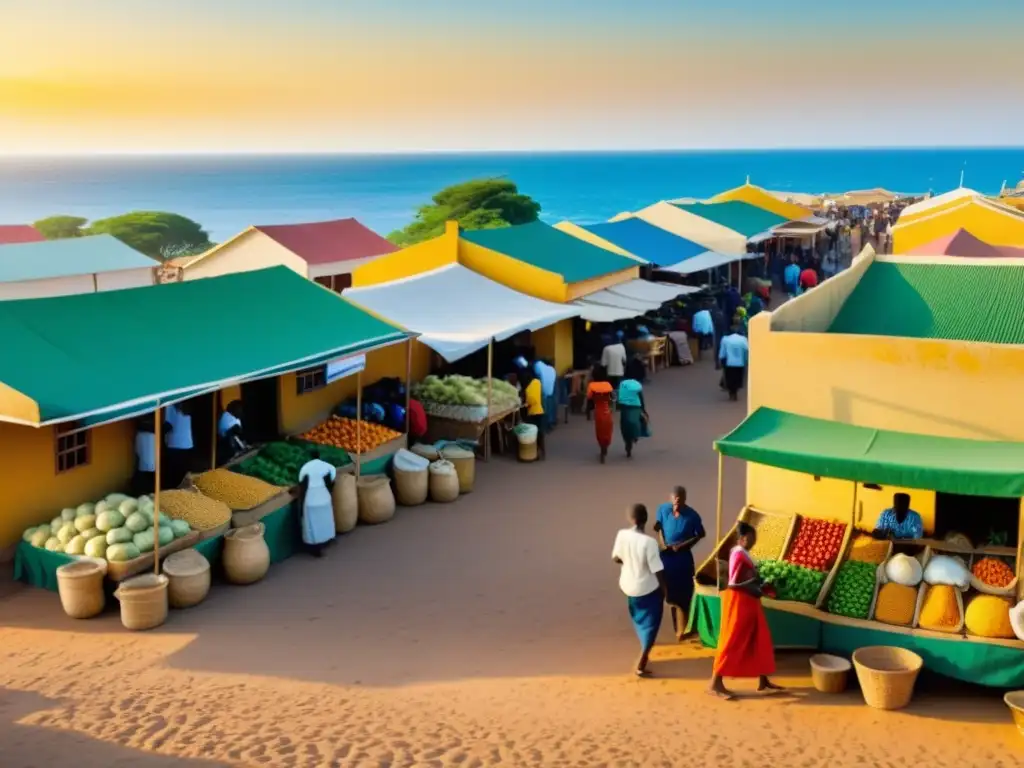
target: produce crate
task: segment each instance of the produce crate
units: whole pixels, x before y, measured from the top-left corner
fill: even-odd
[[[1017,557],[1010,555],[997,555],[979,552],[975,554],[971,565],[972,571],[971,587],[979,593],[1005,597],[1014,597],[1017,591],[1020,576],[1015,576],[1011,582],[1005,587],[996,587],[988,584],[973,575],[973,570],[982,559],[993,558],[1003,561],[1016,575],[1018,571]]]
[[[350,452],[350,456],[358,457],[360,463],[367,463],[383,457],[390,456],[397,452],[398,450],[406,448],[408,444],[408,434],[402,434],[397,437],[382,444],[372,450],[359,453]]]
[[[787,550],[791,539],[796,528],[798,516],[785,513],[770,512],[747,506],[741,513],[738,519],[755,527],[760,535],[762,529],[766,524],[771,525],[781,524],[785,526],[786,531],[778,546],[779,551],[769,555],[766,551],[760,559],[780,559]],[[755,551],[751,555],[758,559]],[[759,549],[756,544],[755,550]]]
[[[248,510],[233,512],[230,523],[231,528],[238,528],[255,523],[270,514],[290,504],[296,499],[298,494],[295,488],[283,490],[266,501]]]
[[[943,630],[938,630],[931,628],[919,626],[921,612],[926,594],[930,586],[922,577],[922,581],[918,588],[918,595],[912,628],[933,632],[952,635],[963,635],[964,631],[965,610],[963,598],[963,591],[958,588],[954,587],[954,591],[959,611],[959,622],[955,629]],[[929,561],[937,554],[958,556],[965,562],[969,571],[971,567],[973,556],[959,548],[955,549],[938,548],[927,545],[922,556],[922,569],[927,568]]]
[[[888,541],[886,554],[881,563],[875,566],[875,576],[873,592],[867,615],[863,620],[869,620],[873,618],[876,603],[881,582],[881,575],[885,564],[891,556],[893,548],[892,542]],[[821,597],[821,606],[824,610],[835,584],[835,577],[826,583],[827,588]],[[837,562],[836,577],[840,566],[850,561],[849,555],[852,550],[853,535],[857,534],[854,530],[850,535],[846,553],[841,562]],[[846,619],[856,618],[829,613],[831,615]]]
[[[875,613],[879,591],[886,580],[884,575],[886,566],[894,554],[905,554],[917,558],[921,563],[925,556],[927,548],[917,543],[894,542],[890,540],[888,553],[885,559],[876,569],[876,580],[875,595],[870,608],[868,619],[876,622]],[[878,622],[884,626],[899,626]]]
[[[839,551],[833,564],[827,576],[817,599],[814,604],[816,608],[822,608],[825,602],[827,596],[836,578],[838,571],[845,559],[853,533],[853,526],[847,522]]]
[[[118,582],[130,577],[154,569],[155,552],[150,551],[132,560],[120,562],[108,562],[107,571],[107,576],[111,581]],[[192,547],[200,541],[200,532],[194,531],[176,540],[165,546],[158,548],[161,559],[173,553]]]

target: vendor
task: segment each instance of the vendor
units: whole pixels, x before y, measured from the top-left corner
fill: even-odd
[[[333,465],[321,459],[318,450],[312,450],[312,459],[300,468],[298,476],[300,486],[299,495],[299,503],[302,540],[310,552],[316,557],[321,557],[325,546],[335,538],[336,530],[333,512],[332,493],[337,476],[337,470]]]
[[[138,418],[135,445],[136,466],[132,481],[132,494],[137,497],[154,493],[155,487],[156,453],[155,418],[151,413]]]
[[[192,429],[191,405],[187,400],[177,404],[168,405],[164,411],[168,431],[165,440],[166,448],[164,466],[166,476],[160,485],[167,488],[176,488],[192,468],[192,460],[194,447]]]
[[[893,506],[883,511],[879,518],[873,533],[875,538],[883,539],[887,538],[900,539],[920,539],[924,536],[922,519],[919,513],[910,509],[910,495],[905,493],[896,493],[893,497]]]
[[[249,445],[243,440],[242,403],[239,399],[230,402],[220,417],[218,423],[218,454],[217,461],[218,465],[225,463],[239,454],[249,450]]]
[[[556,392],[557,372],[553,365],[548,360],[538,359],[534,362],[534,373],[541,383],[546,425],[548,431],[553,429],[557,420],[557,397]]]

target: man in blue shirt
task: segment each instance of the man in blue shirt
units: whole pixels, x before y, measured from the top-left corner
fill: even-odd
[[[800,289],[799,282],[801,271],[797,257],[793,256],[790,264],[786,266],[783,275],[784,286],[789,298],[793,298],[799,294]]]
[[[724,383],[731,401],[738,401],[738,392],[743,384],[748,359],[749,347],[747,338],[740,333],[738,325],[733,325],[731,333],[723,338],[721,342],[719,356],[724,368]]]
[[[873,534],[875,538],[883,539],[887,538],[900,539],[922,539],[924,535],[922,518],[917,512],[910,509],[910,495],[905,493],[896,493],[893,497],[893,506],[883,511],[878,520]]]
[[[534,373],[541,382],[542,394],[544,401],[545,419],[547,430],[551,431],[557,423],[557,397],[556,393],[557,371],[548,361],[537,359],[534,364]]]

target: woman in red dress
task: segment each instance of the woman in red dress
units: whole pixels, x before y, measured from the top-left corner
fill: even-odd
[[[588,407],[594,415],[596,437],[600,450],[600,463],[605,463],[608,449],[612,441],[614,426],[614,422],[612,410],[612,402],[614,390],[607,378],[605,370],[601,365],[595,365],[587,391]]]
[[[781,687],[771,682],[768,676],[775,673],[774,650],[769,628],[760,599],[763,593],[756,566],[749,553],[756,540],[756,529],[743,521],[737,524],[738,544],[730,551],[728,584],[721,594],[721,626],[709,693],[729,701],[734,695],[724,686],[723,678],[758,678],[758,692],[780,691]]]

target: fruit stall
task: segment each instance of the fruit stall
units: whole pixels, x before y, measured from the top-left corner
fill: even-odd
[[[1024,495],[1024,446],[885,431],[842,424],[761,408],[714,445],[719,454],[719,484],[715,550],[698,569],[690,623],[706,646],[716,646],[720,619],[720,591],[727,582],[727,559],[736,541],[736,524],[723,532],[721,499],[725,456],[822,478],[851,481],[847,509],[823,508],[818,516],[760,509],[752,497],[737,517],[757,529],[757,541],[751,552],[763,581],[774,588],[775,596],[762,600],[776,647],[815,649],[846,655],[863,646],[884,645],[906,648],[921,655],[927,667],[946,676],[1000,688],[1024,685],[1024,609],[1021,568],[1024,551],[1024,520],[1019,501]],[[861,520],[858,490],[862,484],[937,491],[971,499],[1003,499],[1016,506],[1016,534],[1012,543],[994,532],[973,540],[953,531],[941,539],[877,539]]]
[[[422,405],[429,418],[429,428],[428,433],[430,441],[463,439],[478,442],[487,434],[491,425],[507,422],[509,427],[514,426],[521,407],[520,395],[515,387],[504,380],[452,375],[441,377],[430,374],[412,388],[412,394]],[[485,439],[485,459],[490,442]]]

